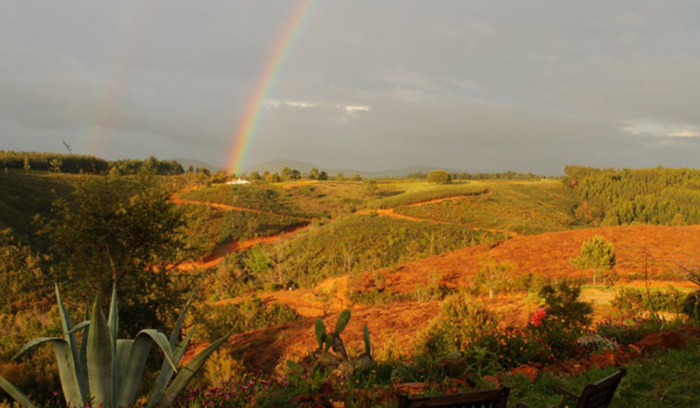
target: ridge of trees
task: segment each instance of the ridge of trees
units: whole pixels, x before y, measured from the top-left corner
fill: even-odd
[[[577,192],[581,204],[577,210],[577,216],[586,218],[602,225],[623,225],[636,223],[662,225],[683,225],[700,223],[700,170],[688,168],[667,168],[661,167],[641,169],[600,169],[583,166],[566,166],[563,182],[565,187],[573,189]]]

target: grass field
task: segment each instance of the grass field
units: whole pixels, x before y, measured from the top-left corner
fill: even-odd
[[[284,191],[278,188],[271,188],[255,185],[214,185],[216,186],[206,187],[185,191],[180,196],[182,199],[216,203],[285,215],[302,217],[311,215],[307,211],[296,206],[287,196]]]
[[[49,216],[53,201],[59,198],[69,199],[75,185],[87,176],[33,172],[27,175],[19,171],[12,171],[8,174],[0,173],[0,228],[10,228],[17,238],[34,246],[39,242],[36,236],[36,228],[33,222],[35,215]]]
[[[447,185],[438,185],[422,181],[405,181],[401,182],[393,181],[379,183],[379,187],[383,192],[386,198],[373,201],[370,205],[376,208],[391,208],[444,198],[464,195],[468,196],[481,194],[488,184],[480,181],[462,181]]]
[[[289,273],[302,285],[314,283],[326,277],[356,271],[370,270],[387,267],[464,247],[487,242],[492,243],[505,238],[502,234],[470,230],[464,227],[426,223],[419,223],[385,217],[368,215],[354,215],[341,218],[294,237],[290,242],[282,243],[284,255],[282,266]]]
[[[295,218],[243,211],[224,211],[214,208],[198,205],[184,205],[187,219],[188,242],[196,248],[196,252],[200,257],[210,254],[216,247],[232,241],[239,241],[278,234],[291,227],[304,224],[304,222]]]
[[[489,189],[488,193],[471,196],[461,200],[453,200],[419,206],[398,206],[395,213],[414,217],[463,224],[474,227],[499,229],[512,231],[522,234],[535,234],[563,230],[575,227],[575,220],[573,214],[576,204],[576,199],[571,191],[563,189],[559,181],[530,182],[493,181],[484,183],[478,187]]]

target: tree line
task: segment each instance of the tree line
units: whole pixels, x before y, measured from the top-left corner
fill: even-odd
[[[478,172],[474,173],[466,172],[453,172],[449,174],[451,180],[528,180],[542,179],[547,177],[531,173],[523,173],[512,171],[505,172]],[[408,173],[407,178],[418,179],[428,179],[430,173],[418,172]]]
[[[45,171],[57,173],[85,174],[104,174],[111,172],[121,175],[131,175],[139,173],[144,167],[160,175],[175,175],[184,173],[184,169],[180,163],[174,160],[159,160],[153,156],[145,160],[126,159],[114,161],[110,161],[93,156],[87,155],[35,152],[4,151],[0,149],[0,169],[7,169],[22,170],[26,173],[33,171]]]
[[[636,223],[662,225],[683,225],[700,223],[700,170],[687,168],[665,168],[661,167],[642,169],[600,169],[582,166],[566,166],[563,182],[566,187],[575,190],[581,202],[577,212],[577,216],[586,218],[590,221],[604,225],[624,225]]]

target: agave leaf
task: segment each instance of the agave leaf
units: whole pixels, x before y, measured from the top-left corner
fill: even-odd
[[[318,344],[319,344],[319,349],[323,349],[324,337],[326,332],[326,328],[324,323],[323,323],[322,319],[318,318],[315,323],[315,332]]]
[[[83,406],[84,399],[81,391],[79,379],[74,365],[75,361],[73,357],[70,345],[65,339],[59,338],[42,337],[31,340],[27,343],[14,355],[12,359],[16,359],[28,351],[37,346],[48,342],[53,345],[58,367],[63,391],[69,406]]]
[[[88,376],[87,363],[87,347],[88,341],[89,327],[83,331],[81,341],[79,358],[79,362],[81,367],[82,373],[82,381],[84,385],[84,395],[90,395],[89,388]],[[89,321],[89,305],[86,304],[84,317],[84,321]]]
[[[150,349],[154,342],[160,347],[165,355],[166,359],[170,363],[173,370],[177,369],[172,360],[172,353],[167,338],[163,333],[150,329],[140,331],[133,343],[124,375],[124,382],[121,387],[118,397],[116,401],[116,406],[121,407],[132,406],[135,400],[139,385],[142,379]]]
[[[179,315],[174,327],[171,333],[169,340],[170,346],[174,349],[177,345],[179,336],[187,314],[192,301],[194,297],[195,292],[193,289],[183,309]]]
[[[65,340],[69,343],[71,350],[71,356],[73,360],[72,364],[80,389],[80,393],[84,396],[88,395],[86,372],[84,370],[83,364],[81,364],[76,335],[74,333],[87,325],[85,321],[74,327],[70,316],[63,303],[58,284],[55,284],[55,291]]]
[[[211,345],[201,352],[191,361],[187,365],[176,377],[166,391],[163,398],[160,402],[159,406],[164,408],[172,406],[179,393],[186,388],[189,383],[197,372],[204,364],[214,351],[220,347],[233,334],[233,330],[226,335],[213,343]]]
[[[158,404],[162,397],[167,385],[171,380],[174,373],[173,369],[167,361],[164,361],[159,375],[153,386],[153,390],[149,398],[147,406],[151,407]],[[186,349],[196,329],[196,325],[190,331],[186,337],[179,343],[173,353],[173,360],[176,365],[178,365],[184,355]]]
[[[0,377],[0,389],[4,390],[11,397],[25,408],[36,408],[36,407],[27,396],[18,389],[18,388],[1,376]]]
[[[116,398],[119,391],[118,377],[117,373],[118,371],[116,355],[117,355],[117,346],[119,322],[118,313],[117,288],[116,283],[113,284],[108,319],[108,325],[111,339],[113,360],[112,363],[112,370],[113,374],[112,378],[113,384],[113,397]]]
[[[86,402],[86,396],[83,392],[80,376],[78,378],[78,369],[75,364],[78,362],[72,351],[72,348],[67,341],[52,341],[56,358],[62,388],[68,407],[84,407]]]
[[[18,358],[26,352],[35,347],[42,344],[47,342],[60,341],[65,341],[64,339],[52,337],[40,337],[31,340],[24,345],[10,360],[14,360]]]
[[[70,346],[71,350],[71,356],[73,359],[73,369],[75,372],[75,376],[78,380],[78,384],[80,388],[80,392],[83,396],[88,395],[87,374],[85,370],[84,364],[81,364],[80,357],[78,350],[78,340],[75,335],[75,332],[88,325],[84,321],[76,326],[74,328],[70,316],[70,315],[63,304],[63,300],[61,297],[61,293],[58,289],[58,284],[56,284],[56,301],[58,304],[58,310],[61,316],[61,324],[63,327],[63,335]]]
[[[114,358],[112,340],[109,327],[99,302],[99,299],[96,299],[92,309],[91,317],[90,319],[91,323],[87,341],[87,355],[88,381],[90,389],[90,394],[94,398],[93,403],[96,407],[102,404],[102,408],[112,408],[114,405],[113,362]]]
[[[115,377],[117,378],[116,382],[116,386],[115,390],[121,390],[124,383],[124,378],[127,372],[127,367],[130,360],[130,356],[132,352],[132,347],[134,343],[134,340],[117,340],[116,369]],[[120,406],[118,400],[117,398],[117,406]],[[122,391],[116,391],[120,393]]]
[[[351,315],[351,313],[349,309],[344,309],[340,314],[337,321],[336,325],[335,334],[338,335],[344,330],[350,319]]]
[[[90,322],[89,320],[86,320],[74,326],[73,327],[68,333],[72,335],[75,335],[75,333],[89,326]]]

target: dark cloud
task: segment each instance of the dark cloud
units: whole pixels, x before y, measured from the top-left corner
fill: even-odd
[[[437,165],[468,170],[518,170],[557,173],[569,162],[606,166],[694,166],[700,143],[700,124],[695,107],[700,104],[699,5],[689,1],[661,3],[650,0],[611,2],[501,1],[322,1],[300,34],[262,111],[260,123],[247,164],[278,158],[305,160],[329,167],[362,167],[373,170],[417,164]],[[34,1],[0,2],[0,149],[60,150],[63,138],[82,152],[112,157],[192,157],[223,166],[237,124],[268,56],[297,2],[269,0],[212,1],[197,3],[182,0],[130,1],[106,3],[73,0],[57,4]]]

